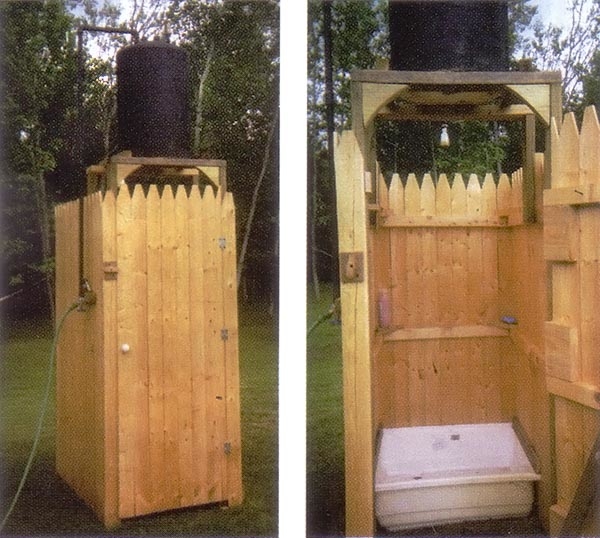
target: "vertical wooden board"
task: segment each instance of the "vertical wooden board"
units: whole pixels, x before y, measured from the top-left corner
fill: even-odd
[[[440,398],[445,402],[441,410],[441,424],[455,424],[454,417],[454,411],[455,407],[452,401],[452,396],[455,390],[454,380],[452,376],[451,365],[452,361],[449,346],[449,340],[439,340],[439,347],[436,365],[438,371],[440,387]]]
[[[84,315],[80,312],[75,312],[68,317],[61,332],[56,376],[57,382],[57,460],[59,472],[80,496],[89,502],[93,502],[93,491],[89,483],[89,464],[87,443],[90,442],[88,429],[90,408],[90,394],[93,394],[89,365],[90,358],[85,348],[84,333],[86,326]],[[61,249],[65,258],[63,268],[69,281],[63,284],[64,292],[62,310],[57,315],[62,316],[70,305],[77,300],[80,292],[79,257],[79,233],[80,227],[79,214],[80,208],[79,201],[74,201],[64,205],[64,226],[61,232],[65,240]],[[82,386],[86,395],[81,395]]]
[[[513,225],[523,223],[523,169],[518,169],[511,176],[512,183],[510,208],[509,215],[509,223]]]
[[[389,192],[383,174],[379,173],[378,174],[377,193],[379,206],[384,213],[387,213],[389,209]]]
[[[477,378],[477,370],[476,363],[479,359],[478,355],[474,354],[472,339],[464,339],[453,342],[455,364],[453,365],[456,375],[456,404],[460,419],[459,423],[467,423],[476,421],[476,413],[478,405],[476,398],[475,386]]]
[[[471,421],[478,423],[487,421],[488,402],[486,400],[486,380],[483,351],[484,344],[480,338],[468,339],[469,349],[468,360],[472,385]]]
[[[204,338],[206,354],[206,396],[208,444],[207,449],[208,467],[211,471],[205,480],[210,502],[223,500],[222,480],[224,475],[224,454],[223,450],[225,421],[225,394],[224,379],[222,374],[224,353],[221,332],[223,321],[220,263],[221,254],[219,248],[219,216],[216,200],[212,190],[205,190],[202,200],[202,223],[204,231],[203,253],[204,291]]]
[[[404,215],[404,186],[399,176],[396,172],[392,177],[390,185],[388,200],[389,206],[389,213],[392,215],[400,216]]]
[[[548,260],[566,262],[577,261],[579,256],[579,228],[580,224],[577,212],[571,206],[549,206],[544,208],[544,258]]]
[[[179,363],[181,359],[178,354],[177,341],[178,330],[177,313],[177,265],[176,258],[177,240],[175,218],[176,207],[173,190],[167,186],[163,191],[160,203],[161,233],[161,274],[162,286],[161,291],[162,313],[162,367],[164,408],[163,441],[166,465],[163,470],[164,497],[166,505],[175,508],[180,506],[180,468],[178,464],[180,457],[179,439],[178,378]]]
[[[451,202],[452,214],[454,216],[465,216],[467,213],[467,193],[465,184],[461,175],[455,173],[451,189],[451,194],[452,198]]]
[[[164,438],[165,432],[164,414],[165,406],[163,362],[162,257],[161,216],[161,202],[156,185],[150,185],[146,202],[146,219],[147,305],[148,389],[149,451],[149,477],[152,487],[151,496],[153,505],[159,510],[165,509],[170,505],[165,497],[165,484],[166,476],[164,470],[171,463],[166,461]]]
[[[473,217],[477,217],[481,216],[482,210],[482,201],[481,186],[478,178],[476,174],[470,174],[467,186],[467,215]]]
[[[149,408],[148,377],[147,276],[147,258],[146,201],[141,185],[136,185],[131,200],[133,221],[131,225],[134,230],[133,234],[133,268],[131,296],[132,302],[128,305],[135,329],[130,345],[134,357],[125,357],[132,360],[135,371],[135,384],[128,389],[134,391],[135,411],[135,510],[137,515],[154,512],[152,493],[153,486],[149,477],[150,455]]]
[[[551,173],[550,182],[550,188],[557,188],[569,185],[564,180],[564,176],[562,172],[562,155],[559,131],[559,126],[563,124],[558,119],[554,117],[551,119],[549,133],[551,151],[549,152],[550,158],[550,169]]]
[[[416,327],[423,326],[424,318],[423,269],[423,258],[422,229],[416,228],[406,230],[406,280],[407,300],[406,304],[407,314],[406,318],[408,327]]]
[[[449,216],[452,214],[451,193],[451,189],[446,174],[440,174],[436,188],[436,214],[439,216]]]
[[[192,373],[190,349],[190,266],[189,261],[190,251],[188,205],[188,200],[185,189],[180,186],[175,193],[175,213],[174,218],[176,243],[175,256],[176,277],[177,333],[176,345],[177,367],[176,375],[178,415],[178,436],[179,460],[175,463],[179,466],[180,486],[180,506],[186,506],[192,505],[194,501],[194,490],[196,478],[190,472],[193,466],[192,411]]]
[[[436,215],[436,190],[432,178],[430,174],[425,174],[421,186],[420,214],[424,216],[432,216]]]
[[[136,384],[136,358],[140,350],[136,348],[135,305],[135,263],[136,241],[139,230],[134,228],[133,205],[126,188],[118,192],[116,207],[117,257],[119,270],[117,303],[118,337],[119,346],[128,345],[133,350],[126,354],[120,351],[118,372],[119,454],[119,515],[123,518],[136,516],[135,506],[136,496],[135,484],[136,458],[136,433],[137,413],[134,388]]]
[[[481,216],[490,219],[494,219],[498,216],[497,203],[497,190],[491,173],[487,173],[485,177],[481,191],[481,196],[482,200],[481,207]]]
[[[467,251],[467,290],[466,305],[467,317],[469,324],[485,324],[486,320],[483,317],[482,293],[483,283],[486,277],[484,274],[484,255],[482,241],[482,235],[483,233],[481,229],[469,229],[466,231]]]
[[[395,228],[390,231],[390,276],[392,303],[392,324],[395,326],[405,326],[409,310],[407,282],[407,261],[406,254],[407,232],[405,229]]]
[[[408,363],[408,400],[410,419],[410,426],[425,425],[427,419],[426,410],[425,373],[423,365],[422,344],[420,341],[408,341],[403,343]]]
[[[512,189],[510,181],[507,174],[501,174],[498,184],[496,197],[497,201],[497,211],[499,217],[508,217],[510,211],[510,207],[512,196],[511,189]]]
[[[579,356],[580,350],[578,332],[576,328],[561,325],[551,322],[546,322],[545,327],[545,348],[546,370],[548,375],[569,381],[576,382],[581,380],[581,365]]]
[[[408,393],[409,389],[409,363],[403,343],[396,343],[392,343],[391,350],[393,362],[393,369],[392,376],[385,372],[382,372],[382,377],[389,391],[394,412],[393,417],[394,420],[391,427],[397,427],[408,426],[410,423],[410,409]]]
[[[561,186],[574,186],[579,185],[580,181],[579,175],[580,169],[579,152],[580,154],[579,141],[579,133],[576,120],[574,113],[570,112],[564,116],[563,123],[560,133],[560,144],[558,150],[560,153],[560,162]],[[553,145],[553,152],[558,149]]]
[[[410,173],[408,176],[404,193],[405,197],[405,216],[417,216],[421,214],[421,193],[415,174]]]
[[[225,344],[226,413],[226,440],[229,444],[230,450],[226,457],[226,489],[225,493],[229,506],[239,505],[243,500],[241,460],[242,449],[241,444],[239,358],[238,333],[237,280],[235,221],[235,210],[232,194],[228,193],[224,196],[221,208],[221,218],[222,234],[225,239],[225,247],[222,254],[223,266],[223,299],[225,324],[228,329],[228,337]]]
[[[425,351],[426,382],[425,389],[426,403],[427,423],[431,425],[437,425],[442,424],[443,409],[446,404],[442,393],[440,363],[438,359],[439,355],[440,344],[440,340],[430,340],[426,342],[424,353]]]
[[[481,231],[482,249],[482,276],[480,290],[481,298],[480,315],[483,324],[495,324],[500,317],[499,303],[498,246],[498,234],[496,230],[487,230],[485,229]]]
[[[72,445],[75,441],[70,434],[73,428],[70,409],[73,404],[72,398],[73,394],[71,379],[72,372],[71,364],[78,359],[74,354],[75,350],[73,346],[73,329],[77,328],[74,314],[66,320],[57,347],[56,382],[56,464],[58,473],[68,482],[72,483],[74,462],[71,456],[73,450]],[[73,221],[74,214],[71,208],[75,202],[58,205],[55,210],[56,220],[55,240],[56,276],[56,318],[59,319],[78,295],[77,252],[78,219]]]
[[[464,325],[468,324],[471,309],[468,302],[469,282],[470,278],[468,261],[469,251],[468,240],[464,230],[455,230],[452,234],[452,288],[455,304],[453,315],[455,325]]]
[[[580,253],[581,261],[580,265],[581,329],[581,339],[582,381],[600,387],[600,368],[598,354],[600,347],[600,257],[600,209],[596,207],[591,207],[580,210]]]
[[[423,312],[422,322],[427,326],[438,326],[440,317],[438,295],[438,272],[437,233],[436,229],[426,228],[420,230],[421,254],[420,266],[422,286],[419,294],[422,296]]]
[[[87,197],[86,232],[86,255],[87,261],[86,274],[97,300],[95,305],[89,309],[86,318],[86,329],[88,337],[90,373],[93,378],[93,408],[89,410],[92,419],[88,421],[90,432],[89,443],[92,447],[93,460],[90,471],[94,510],[102,516],[105,504],[103,487],[105,458],[104,449],[104,374],[102,364],[104,347],[103,342],[103,303],[101,289],[103,280],[102,249],[101,194],[98,192]]]
[[[453,291],[453,230],[443,229],[436,230],[437,240],[437,291],[438,323],[443,327],[450,327],[453,323],[455,316],[455,310],[456,304]],[[433,289],[431,293],[437,293]]]
[[[479,360],[479,356],[474,352],[472,339],[462,339],[453,342],[455,364],[453,364],[456,376],[456,404],[460,419],[459,423],[466,423],[475,421],[476,413],[478,406],[475,389],[477,378],[477,368],[476,364]]]
[[[487,406],[487,421],[492,422],[501,422],[511,418],[503,413],[502,396],[502,383],[503,379],[502,370],[502,363],[504,359],[501,349],[501,342],[502,338],[493,338],[485,342],[485,347],[482,355],[484,372],[485,386],[485,399]]]
[[[104,524],[109,527],[117,525],[119,521],[119,452],[118,429],[118,328],[117,305],[118,284],[117,279],[105,274],[102,284],[103,333],[103,357],[102,366],[104,378],[104,473],[103,482],[105,503],[103,516]],[[116,201],[114,191],[108,190],[105,195],[102,205],[102,265],[117,264],[116,218]]]
[[[555,440],[556,462],[557,498],[559,504],[566,508],[568,508],[573,497],[583,468],[586,449],[584,442],[584,432],[581,413],[581,406],[559,397],[555,397],[555,421],[556,435]]]
[[[562,325],[573,327],[579,326],[579,268],[574,264],[557,264],[552,265],[551,269],[552,279],[552,299],[553,321]]]
[[[195,503],[204,503],[209,501],[207,476],[214,471],[209,468],[207,456],[208,450],[207,380],[208,374],[206,366],[208,361],[204,330],[205,322],[205,304],[203,256],[204,248],[203,207],[198,187],[193,187],[190,194],[189,209],[190,257],[190,319],[191,331],[190,350],[192,358],[193,422],[193,447],[194,457],[191,471],[197,480],[194,499]]]
[[[581,129],[580,142],[580,175],[581,173],[580,183],[585,184],[600,182],[600,126],[597,115],[595,106],[588,106],[585,110]]]

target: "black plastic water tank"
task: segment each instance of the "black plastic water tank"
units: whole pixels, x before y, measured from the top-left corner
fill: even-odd
[[[149,41],[126,46],[117,52],[117,95],[119,146],[120,150],[130,150],[134,156],[151,157],[189,157],[190,149],[189,123],[188,86],[189,69],[187,52],[177,46],[161,41]]]
[[[390,68],[394,70],[411,71],[433,71],[442,70],[465,71],[507,71],[509,67],[508,24],[508,0],[389,0],[389,30],[391,50]]]

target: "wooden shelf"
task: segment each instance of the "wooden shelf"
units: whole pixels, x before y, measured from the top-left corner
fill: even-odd
[[[508,329],[494,326],[482,325],[468,325],[466,326],[441,327],[406,328],[400,329],[393,329],[384,336],[384,341],[406,341],[419,340],[442,339],[474,338],[489,337],[504,337],[509,335]]]

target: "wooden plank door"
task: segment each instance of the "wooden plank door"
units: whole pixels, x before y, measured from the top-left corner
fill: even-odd
[[[225,349],[222,258],[219,243],[221,235],[219,207],[211,191],[202,196],[195,188],[189,197],[181,187],[174,196],[168,186],[160,196],[154,185],[145,196],[140,186],[136,186],[132,197],[124,188],[118,195],[116,215],[118,271],[117,315],[118,333],[118,422],[119,516],[125,518],[166,510],[226,500],[225,479],[227,456]]]

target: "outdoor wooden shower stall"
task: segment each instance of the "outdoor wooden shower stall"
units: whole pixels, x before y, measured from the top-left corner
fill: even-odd
[[[242,502],[235,223],[233,198],[218,182],[216,187],[184,186],[127,184],[116,175],[105,191],[91,192],[81,203],[74,201],[56,207],[56,308],[59,316],[79,296],[79,263],[83,255],[83,273],[97,297],[96,304],[70,316],[61,336],[57,362],[56,461],[58,473],[96,513],[107,526],[115,526],[121,519],[178,508],[216,503],[234,505]],[[129,163],[128,173],[142,165]],[[83,226],[80,253],[80,222]],[[171,166],[182,165],[171,158]],[[98,176],[97,166],[89,172]]]
[[[374,474],[378,433],[383,428],[513,421],[541,479],[536,487],[537,511],[542,525],[553,535],[576,530],[589,511],[593,490],[593,465],[599,427],[600,386],[600,129],[594,108],[587,108],[580,133],[572,115],[562,118],[560,77],[558,73],[358,71],[352,74],[353,130],[343,132],[336,146],[336,167],[343,341],[346,487],[346,533],[353,536],[373,536],[375,529],[374,502]],[[524,122],[523,168],[508,175],[418,177],[413,174],[383,179],[376,161],[375,119],[451,121],[474,119]],[[536,123],[545,131],[545,154],[535,154]],[[382,315],[380,308],[389,302],[391,316]]]

